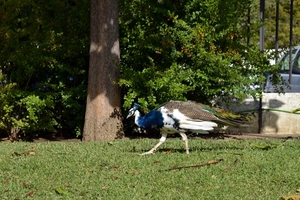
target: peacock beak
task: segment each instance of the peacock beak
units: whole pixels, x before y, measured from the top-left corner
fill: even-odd
[[[135,109],[133,108],[131,109],[130,109],[126,118],[127,119],[132,116],[134,115],[135,111]]]

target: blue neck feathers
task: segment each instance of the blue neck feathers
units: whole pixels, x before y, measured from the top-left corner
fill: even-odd
[[[163,120],[162,113],[156,110],[152,110],[144,116],[143,117],[139,117],[137,121],[139,126],[142,128],[146,129],[153,128],[160,128],[164,126]]]

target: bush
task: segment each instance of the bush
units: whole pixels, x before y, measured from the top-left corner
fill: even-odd
[[[122,1],[120,19],[122,63],[120,84],[124,95],[124,108],[129,108],[134,100],[140,102],[146,110],[154,107],[161,103],[171,100],[193,100],[205,103],[216,97],[226,99],[230,98],[243,99],[247,95],[257,96],[261,95],[261,89],[253,90],[252,86],[256,85],[261,86],[265,83],[264,73],[278,74],[277,67],[269,64],[267,56],[260,52],[255,40],[251,46],[247,44],[248,37],[256,34],[259,26],[259,21],[254,21],[251,25],[247,24],[247,9],[258,10],[258,5],[246,0],[225,1],[221,0],[197,0],[185,1],[179,0],[173,1],[165,0],[161,1],[139,0],[134,2]],[[249,27],[252,32],[247,32]]]

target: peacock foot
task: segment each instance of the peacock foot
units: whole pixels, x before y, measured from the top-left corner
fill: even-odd
[[[155,152],[155,150],[152,150],[145,152],[139,155],[143,155],[154,154]]]

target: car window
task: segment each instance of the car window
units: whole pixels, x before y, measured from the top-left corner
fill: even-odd
[[[300,54],[298,54],[294,61],[293,66],[294,67],[298,67],[299,69],[300,65]]]
[[[289,70],[289,56],[290,58],[289,53],[288,51],[284,56],[282,60],[281,59],[282,63],[282,64],[280,68],[282,72],[288,72]],[[292,60],[294,59],[296,55],[295,55],[297,51],[297,49],[293,49],[292,52]]]
[[[300,54],[298,54],[295,59],[293,65],[292,73],[296,74],[300,74]]]

